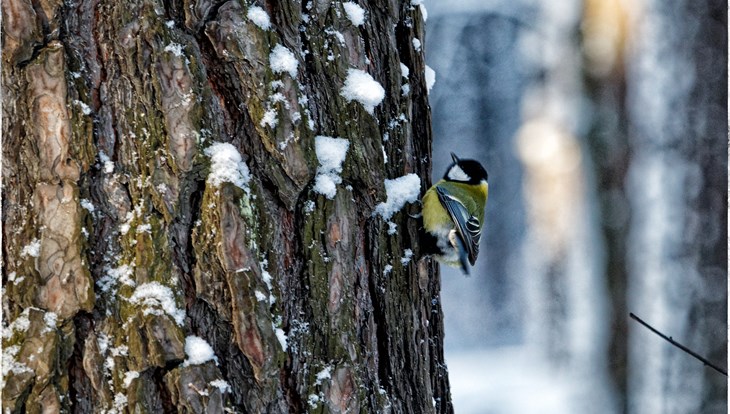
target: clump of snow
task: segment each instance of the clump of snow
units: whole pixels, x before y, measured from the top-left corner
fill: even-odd
[[[314,192],[325,195],[328,199],[333,199],[336,194],[336,185],[341,183],[342,179],[339,175],[342,171],[342,163],[344,162],[350,143],[347,139],[322,136],[315,136],[315,152],[320,163],[315,180]]]
[[[426,22],[428,17],[428,13],[424,3],[423,4],[423,0],[411,0],[411,5],[420,9],[423,21]]]
[[[311,408],[316,408],[320,400],[320,398],[318,395],[314,394],[310,394],[308,397],[308,403]]]
[[[343,87],[340,93],[348,102],[355,101],[360,102],[364,107],[368,113],[373,114],[375,106],[379,105],[385,97],[385,90],[370,74],[358,69],[349,69],[348,74]]]
[[[221,393],[226,393],[226,392],[230,393],[231,389],[231,388],[228,382],[222,379],[218,379],[209,382],[209,385],[213,387],[218,388]]]
[[[105,268],[105,273],[96,283],[103,292],[107,292],[118,283],[121,283],[128,286],[136,286],[135,282],[131,277],[134,273],[133,267],[125,264],[115,268]]]
[[[359,26],[365,23],[365,11],[362,7],[357,4],[353,2],[344,2],[343,6],[348,18],[354,26]]]
[[[214,186],[218,186],[224,182],[229,182],[244,190],[248,190],[247,185],[250,179],[249,169],[234,146],[229,143],[216,143],[205,149],[204,153],[211,158],[211,170],[208,176],[207,182]]]
[[[405,249],[404,251],[404,255],[401,259],[401,264],[405,266],[406,265],[408,264],[413,256],[413,251],[410,249]]]
[[[284,46],[277,44],[270,55],[270,66],[273,72],[277,73],[281,73],[285,72],[290,74],[294,79],[297,75],[298,61],[292,52]]]
[[[185,317],[185,312],[177,307],[172,290],[168,287],[163,285],[158,282],[151,282],[140,285],[136,288],[129,300],[132,304],[140,304],[146,307],[143,314],[154,314],[159,315],[163,312],[169,315],[179,325],[183,325]]]
[[[183,366],[195,365],[202,364],[211,360],[214,360],[218,365],[218,360],[211,346],[203,339],[197,336],[192,335],[186,337],[184,349],[188,358],[183,362]]]
[[[259,27],[264,30],[269,30],[271,27],[271,23],[270,18],[267,12],[262,8],[258,6],[252,6],[248,9],[247,16],[253,23]]]
[[[124,387],[127,388],[131,385],[132,381],[140,376],[139,372],[137,371],[127,371],[124,376],[123,381]]]
[[[421,41],[417,38],[413,38],[412,40],[412,44],[416,52],[420,52],[421,50]]]
[[[408,78],[409,76],[410,71],[408,67],[405,64],[401,63],[400,62],[400,66],[402,77],[404,78]]]
[[[430,66],[426,65],[425,66],[425,72],[424,72],[427,89],[427,92],[430,92],[436,81],[436,76],[435,72]]]
[[[385,220],[389,220],[393,214],[405,206],[406,203],[417,201],[420,190],[420,178],[415,174],[412,173],[395,179],[390,180],[386,179],[384,183],[388,200],[379,204],[376,208],[373,214],[380,214]]]
[[[29,329],[30,325],[29,314],[31,308],[26,308],[9,326],[3,328],[2,335],[4,339],[10,339],[14,332],[25,332]]]
[[[383,271],[383,275],[386,276],[392,272],[393,266],[389,264],[388,264],[384,267]]]
[[[109,346],[110,339],[108,335],[104,332],[100,332],[97,336],[97,344],[101,353],[101,354],[105,354]]]
[[[288,348],[288,338],[283,329],[279,328],[275,328],[275,333],[278,340],[283,350],[286,351]]]
[[[12,372],[17,375],[29,372],[33,372],[33,370],[23,363],[16,361],[15,359],[20,350],[20,347],[16,345],[4,346],[2,350],[2,372],[3,386],[5,378]]]
[[[331,379],[331,375],[332,367],[330,366],[326,366],[326,367],[322,369],[319,373],[316,374],[316,380],[315,385],[320,385],[323,381],[327,379]]]
[[[34,239],[32,242],[25,246],[23,248],[20,253],[21,257],[31,256],[32,257],[39,257],[40,253],[41,243],[39,239]]]

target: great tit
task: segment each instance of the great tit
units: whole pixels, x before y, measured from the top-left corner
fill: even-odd
[[[422,230],[424,253],[432,255],[442,263],[455,267],[460,267],[464,273],[468,274],[467,260],[473,267],[479,252],[479,242],[484,220],[484,212],[488,196],[488,173],[478,161],[469,159],[460,159],[451,152],[453,162],[448,168],[444,176],[427,191],[422,199],[423,209],[422,213],[423,225]]]

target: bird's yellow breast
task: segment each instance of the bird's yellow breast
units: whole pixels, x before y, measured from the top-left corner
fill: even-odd
[[[432,186],[426,193],[422,199],[424,212],[423,217],[425,229],[430,232],[435,233],[443,226],[451,223],[451,218],[446,210],[441,203],[436,192]]]

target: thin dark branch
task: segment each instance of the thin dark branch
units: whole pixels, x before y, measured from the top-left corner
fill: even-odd
[[[677,347],[700,361],[704,363],[704,365],[714,369],[727,377],[728,373],[724,370],[691,350],[685,346],[677,342],[670,337],[667,336],[657,330],[644,321],[634,314],[630,312],[630,317],[656,334],[666,340],[673,345]]]

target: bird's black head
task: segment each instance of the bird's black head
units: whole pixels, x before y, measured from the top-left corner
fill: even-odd
[[[453,162],[448,168],[443,178],[447,181],[462,182],[475,185],[488,180],[488,174],[484,167],[476,160],[468,159],[460,159],[452,152],[451,154]]]

